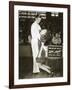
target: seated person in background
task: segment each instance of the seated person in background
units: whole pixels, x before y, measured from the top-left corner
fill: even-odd
[[[31,35],[28,35],[28,43],[31,44],[31,39],[32,39]]]
[[[62,41],[61,40],[60,34],[59,33],[55,33],[57,34],[53,35],[52,42],[52,44],[56,45],[60,45]]]

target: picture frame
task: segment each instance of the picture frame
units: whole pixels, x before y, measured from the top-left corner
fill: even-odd
[[[9,88],[25,88],[36,87],[53,86],[70,85],[70,5],[60,4],[42,3],[25,2],[11,1],[9,3]],[[30,43],[31,37],[29,36],[31,32],[30,31],[31,24],[32,24],[34,20],[36,15],[38,15],[39,13],[43,21],[41,21],[46,23],[41,23],[42,26],[45,25],[47,25],[47,29],[50,30],[49,34],[47,34],[51,37],[50,42],[50,44],[48,41],[48,58],[45,59],[41,57],[41,59],[38,59],[38,62],[42,60],[46,60],[48,59],[48,62],[46,62],[46,67],[48,64],[51,68],[51,74],[47,74],[47,73],[46,68],[43,72],[42,70],[41,73],[33,75],[32,71],[33,69],[33,59],[31,45],[31,41]],[[57,32],[57,36],[61,35],[61,42],[60,44],[54,41],[53,43],[54,38],[53,40],[52,38]],[[43,27],[41,28],[45,29],[45,27]],[[34,46],[35,50],[37,49]],[[45,55],[45,53],[42,54]],[[45,70],[46,72],[44,72]],[[49,39],[48,40],[49,42]]]

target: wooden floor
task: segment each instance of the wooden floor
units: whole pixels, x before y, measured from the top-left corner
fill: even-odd
[[[29,57],[20,57],[19,60],[19,79],[30,78],[43,78],[56,77],[62,77],[63,75],[63,62],[62,61],[64,60],[60,59],[62,60],[47,60],[47,63],[45,64],[49,64],[47,65],[51,67],[52,74],[51,72],[50,74],[40,69],[40,72],[38,74],[34,74],[32,73],[33,69],[33,61],[32,57],[27,58]]]

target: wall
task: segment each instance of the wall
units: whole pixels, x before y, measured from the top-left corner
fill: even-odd
[[[9,11],[8,13],[9,9],[9,0],[1,0],[0,5],[0,90],[9,90],[8,86],[8,82],[9,74],[8,76],[9,70]],[[71,85],[67,86],[59,86],[47,87],[37,88],[33,88],[19,89],[20,90],[45,90],[43,89],[48,90],[71,90],[72,86],[72,82],[71,81]],[[23,1],[27,1],[32,2],[30,1],[34,2],[38,2],[51,3],[55,3],[66,4],[70,4],[71,6],[71,14],[72,16],[72,0],[37,0],[39,1],[35,0],[25,0]],[[72,71],[71,73],[71,78],[72,76]],[[71,21],[72,21],[72,17],[71,16]],[[71,39],[72,37],[72,36],[71,34]],[[71,32],[72,35],[72,32],[71,30]],[[72,42],[71,45],[72,47]],[[72,29],[72,27],[70,28]],[[72,51],[72,48],[71,49]],[[72,57],[71,58],[72,60]],[[71,63],[72,65],[72,62]],[[72,66],[71,67],[72,69]]]

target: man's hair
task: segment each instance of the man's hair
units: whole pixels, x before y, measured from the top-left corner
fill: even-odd
[[[37,14],[35,18],[41,18],[40,14]]]

